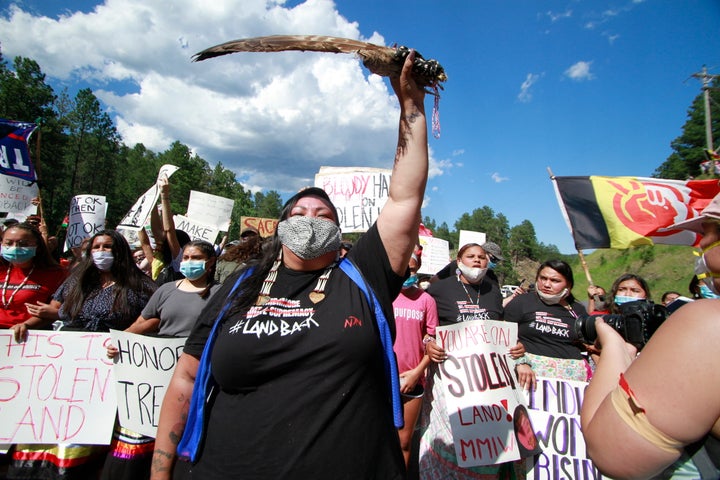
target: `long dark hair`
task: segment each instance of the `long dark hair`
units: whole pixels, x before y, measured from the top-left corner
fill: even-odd
[[[229,313],[233,314],[244,310],[255,304],[263,283],[274,262],[278,259],[282,249],[282,244],[279,238],[276,230],[272,239],[265,241],[262,248],[262,254],[259,258],[249,260],[246,265],[241,271],[242,272],[249,268],[254,268],[249,277],[243,283],[242,288]],[[316,188],[311,188],[297,193],[286,202],[281,212],[279,219],[280,222],[287,219],[292,209],[298,201],[305,196],[312,195],[316,196],[328,204],[335,214],[337,224],[337,211],[332,203],[325,193],[321,190]]]
[[[568,295],[565,300],[570,304],[574,302],[575,298],[572,294],[572,289],[574,286],[574,278],[572,270],[569,264],[564,261],[556,259],[546,261],[539,266],[537,270],[535,279],[536,283],[540,273],[546,267],[550,268],[554,270],[564,277],[568,285]]]
[[[611,310],[612,313],[619,313],[620,310],[618,308],[614,303],[614,299],[617,294],[620,284],[625,281],[629,280],[633,280],[639,283],[641,287],[644,291],[646,295],[645,300],[651,301],[651,294],[649,286],[647,282],[643,278],[638,275],[630,273],[626,273],[617,278],[613,283],[611,287],[611,297],[612,301]]]
[[[102,288],[100,272],[95,265],[92,256],[92,246],[95,239],[101,236],[109,236],[113,241],[111,249],[114,259],[113,264],[110,271],[115,283],[115,296],[112,309],[120,311],[125,317],[131,315],[129,306],[126,300],[128,290],[149,295],[155,290],[154,285],[135,263],[129,246],[124,236],[114,230],[104,230],[91,237],[84,251],[84,257],[72,271],[71,276],[67,281],[71,282],[63,304],[64,311],[72,318],[80,314],[84,303],[91,294]]]
[[[226,247],[225,252],[217,259],[219,260],[231,262],[235,262],[239,264],[260,256],[262,252],[263,239],[258,235],[252,235],[246,240],[234,245],[230,245]]]
[[[40,232],[37,227],[28,223],[23,222],[14,224],[7,228],[3,234],[12,229],[22,230],[31,234],[35,240],[36,246],[36,253],[33,261],[35,267],[40,269],[59,268],[58,264],[52,256]],[[6,265],[9,263],[0,257],[2,263]]]

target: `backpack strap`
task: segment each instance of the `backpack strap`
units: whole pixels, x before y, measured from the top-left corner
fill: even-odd
[[[349,258],[345,257],[339,263],[340,268],[363,292],[370,307],[374,309],[375,316],[384,355],[383,356],[386,375],[388,381],[390,385],[394,424],[398,428],[402,428],[404,424],[403,409],[400,394],[400,384],[396,357],[393,348],[393,341],[390,327],[380,304],[371,288],[367,283],[356,265]]]
[[[205,407],[211,396],[215,385],[210,368],[210,358],[220,324],[222,319],[231,305],[235,294],[241,283],[251,274],[253,269],[249,267],[239,276],[227,297],[224,305],[215,320],[212,329],[204,347],[196,375],[186,425],[181,439],[177,447],[177,454],[182,457],[189,458],[191,462],[195,462],[198,456],[205,426]]]

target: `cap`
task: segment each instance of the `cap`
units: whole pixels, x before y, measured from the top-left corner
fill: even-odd
[[[498,261],[503,261],[505,257],[502,257],[502,251],[498,244],[488,241],[481,245],[481,246],[485,252],[490,254]]]
[[[666,229],[674,229],[689,230],[701,234],[703,234],[702,223],[713,220],[720,221],[720,193],[713,198],[706,208],[702,210],[700,215],[691,219],[680,222],[670,226]]]
[[[284,220],[289,214],[290,209],[300,199],[307,196],[314,196],[323,200],[333,212],[335,217],[335,223],[339,226],[339,219],[337,210],[327,193],[322,189],[318,187],[308,187],[299,191],[288,200],[283,207],[283,210],[281,214],[280,220]]]
[[[252,227],[246,227],[241,231],[240,236],[241,238],[244,237],[251,235],[259,235],[259,231],[256,228]]]

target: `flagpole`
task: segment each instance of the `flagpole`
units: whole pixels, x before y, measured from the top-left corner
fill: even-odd
[[[579,257],[587,279],[589,283],[589,286],[594,286],[594,284],[589,271],[589,268],[585,259],[583,252],[579,249],[577,251]]]
[[[40,231],[42,236],[47,246],[49,236],[48,230],[44,215],[44,210],[42,204],[42,198],[40,188],[40,164],[41,142],[41,132],[42,118],[36,119],[37,129],[36,147],[34,167],[35,171],[36,181],[38,185],[38,213],[40,217]]]

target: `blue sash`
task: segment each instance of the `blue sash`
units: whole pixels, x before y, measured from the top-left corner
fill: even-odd
[[[217,316],[204,348],[197,371],[191,399],[190,407],[183,435],[177,447],[178,456],[189,458],[193,463],[197,459],[200,444],[204,435],[205,419],[205,407],[215,386],[210,369],[210,358],[220,324],[222,319],[232,303],[235,292],[241,283],[252,273],[252,269],[246,269],[238,278],[227,298],[225,304]]]

